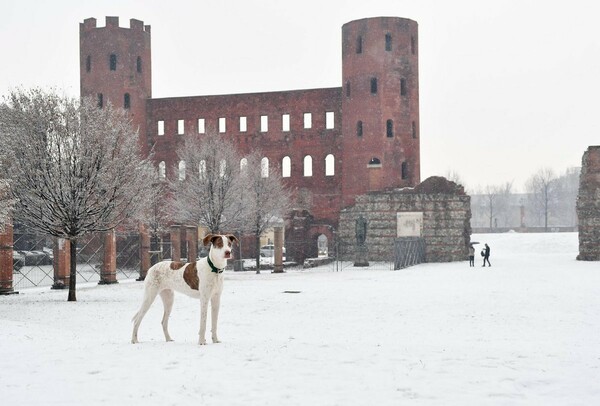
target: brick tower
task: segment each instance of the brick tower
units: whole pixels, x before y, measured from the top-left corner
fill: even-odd
[[[342,110],[343,156],[342,193],[344,206],[353,204],[355,196],[371,191],[401,187],[414,186],[420,182],[418,60],[418,26],[416,22],[408,19],[393,17],[378,17],[352,21],[342,26],[342,63],[343,69]]]
[[[144,26],[143,22],[135,19],[130,19],[130,28],[120,28],[118,17],[106,17],[106,27],[96,27],[96,18],[89,18],[80,23],[80,96],[91,96],[97,99],[99,105],[104,105],[110,101],[115,107],[124,107],[130,111],[131,119],[141,135],[146,135],[146,102],[152,97],[151,86],[151,37],[149,25]],[[144,152],[147,152],[147,146],[143,144]]]

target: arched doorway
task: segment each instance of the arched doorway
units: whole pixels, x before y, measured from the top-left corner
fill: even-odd
[[[317,239],[318,257],[327,257],[328,255],[328,239],[326,235],[322,234],[320,234]]]

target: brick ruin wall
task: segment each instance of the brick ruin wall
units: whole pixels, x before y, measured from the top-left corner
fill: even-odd
[[[470,196],[466,195],[460,186],[441,177],[431,177],[415,187],[379,192],[374,192],[358,197],[354,206],[343,210],[340,215],[339,238],[345,242],[356,245],[355,230],[355,220],[361,215],[367,220],[368,226],[366,242],[369,253],[369,261],[393,260],[394,241],[397,235],[397,212],[423,212],[423,234],[426,244],[426,262],[444,262],[467,260],[471,233],[470,224]]]
[[[578,260],[596,261],[600,261],[600,146],[590,146],[583,156],[579,190],[577,204],[577,208],[579,235],[579,251]]]

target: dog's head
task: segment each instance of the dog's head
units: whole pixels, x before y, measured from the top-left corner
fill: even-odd
[[[203,243],[206,247],[210,242],[212,245],[212,249],[217,256],[224,259],[230,259],[232,254],[232,247],[234,243],[238,244],[238,238],[231,234],[219,235],[207,234],[203,239]]]

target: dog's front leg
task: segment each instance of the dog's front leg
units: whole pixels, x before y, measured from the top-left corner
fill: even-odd
[[[218,317],[220,305],[220,294],[215,294],[211,300],[211,325],[212,339],[213,343],[221,343],[218,339],[217,333],[217,329]]]
[[[201,316],[200,320],[199,341],[199,345],[206,345],[206,341],[205,336],[206,331],[208,303],[208,298],[207,298],[202,297],[200,301],[201,303]]]

